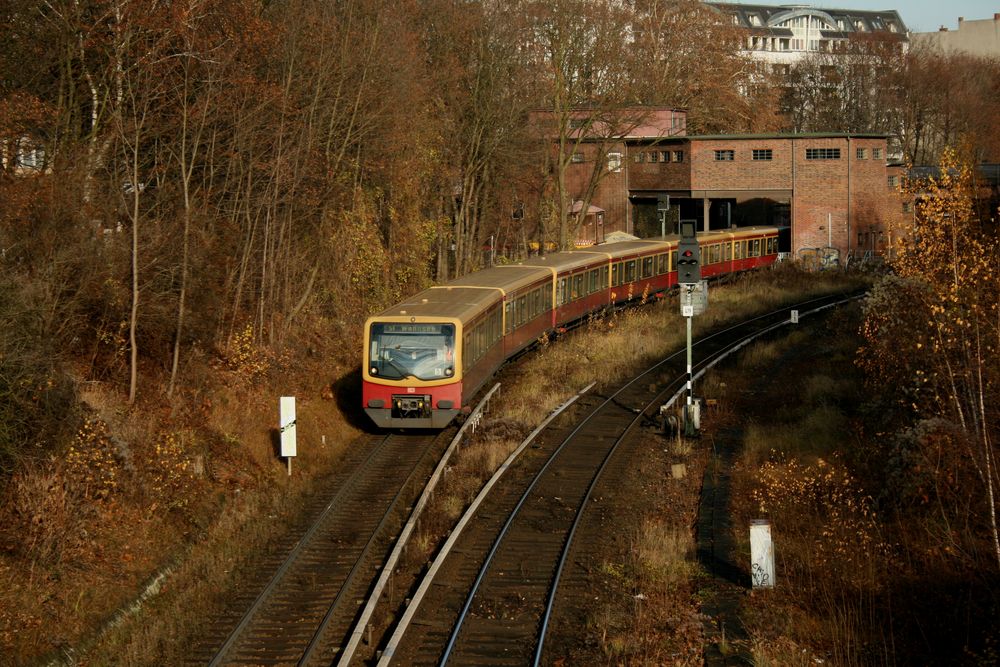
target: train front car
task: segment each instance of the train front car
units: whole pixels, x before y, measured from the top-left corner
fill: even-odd
[[[378,426],[385,428],[444,428],[461,410],[462,381],[456,340],[461,340],[461,324],[457,318],[420,315],[399,314],[371,317],[366,324],[363,378],[363,403],[365,411]]]

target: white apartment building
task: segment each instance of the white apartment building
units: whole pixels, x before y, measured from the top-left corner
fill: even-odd
[[[845,50],[851,40],[877,37],[897,41],[902,49],[906,49],[909,42],[907,29],[896,10],[870,11],[847,9],[819,9],[806,4],[772,5],[707,2],[706,4],[731,17],[732,23],[746,31],[745,51],[757,59],[775,66],[790,65],[813,53],[835,53]]]

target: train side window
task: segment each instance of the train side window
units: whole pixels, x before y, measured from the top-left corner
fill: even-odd
[[[601,268],[600,281],[600,287],[602,290],[607,288],[608,286],[609,267],[606,265]]]
[[[515,316],[516,326],[519,327],[523,325],[525,320],[525,296],[521,295],[516,299]]]
[[[657,256],[657,275],[661,275],[668,272],[667,262],[668,254],[664,253]]]
[[[677,251],[673,249],[670,253],[670,264],[671,270],[676,269],[677,265]]]
[[[511,301],[505,301],[505,334],[508,335],[512,333],[514,326],[514,303]]]
[[[633,282],[636,280],[636,260],[632,260],[625,262],[625,274],[624,279],[626,283]]]
[[[734,250],[734,259],[742,259],[742,242],[738,241],[734,243],[733,252]]]
[[[654,257],[645,257],[642,261],[642,267],[641,278],[648,278],[653,275],[654,263]]]
[[[752,246],[751,257],[759,257],[761,253],[760,239],[754,239],[752,242]]]
[[[463,337],[463,370],[467,369],[472,363],[472,344],[471,346],[472,335],[470,331],[466,331]]]
[[[567,302],[566,288],[567,278],[560,278],[558,281],[556,295],[556,302],[557,306],[562,305]]]
[[[709,263],[718,263],[720,260],[720,244],[715,244],[710,247],[710,259]]]
[[[544,310],[549,310],[552,306],[552,283],[547,283],[544,289]]]
[[[592,269],[589,274],[589,282],[588,293],[593,293],[598,291],[600,270],[598,269]]]
[[[724,255],[723,260],[727,262],[732,259],[732,245],[730,242],[726,242],[723,246]]]
[[[583,297],[584,279],[584,274],[578,274],[573,277],[573,282],[572,299],[574,300]]]

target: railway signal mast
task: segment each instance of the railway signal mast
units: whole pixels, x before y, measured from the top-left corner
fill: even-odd
[[[696,221],[683,219],[680,223],[680,235],[677,264],[678,282],[681,292],[681,314],[685,317],[686,327],[687,397],[684,413],[684,427],[685,435],[694,436],[696,430],[693,412],[693,399],[692,388],[693,384],[692,365],[692,319],[695,314],[695,291],[697,287],[704,294],[704,288],[701,284],[700,251],[696,233]]]

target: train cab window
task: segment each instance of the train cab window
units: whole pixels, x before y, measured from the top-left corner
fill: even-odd
[[[641,278],[648,278],[653,276],[654,270],[654,257],[647,257],[642,259],[642,269]]]
[[[370,330],[369,371],[371,375],[394,380],[400,380],[411,377],[421,380],[440,379],[454,374],[455,326],[450,324],[424,323],[373,323]],[[469,338],[466,332],[464,341]]]
[[[673,249],[670,253],[670,265],[672,271],[677,267],[677,251]]]
[[[625,270],[624,281],[627,283],[636,281],[636,260],[631,260],[626,262],[625,263]]]
[[[667,267],[668,254],[664,253],[657,256],[657,268],[656,272],[658,276],[668,272],[668,265]]]

